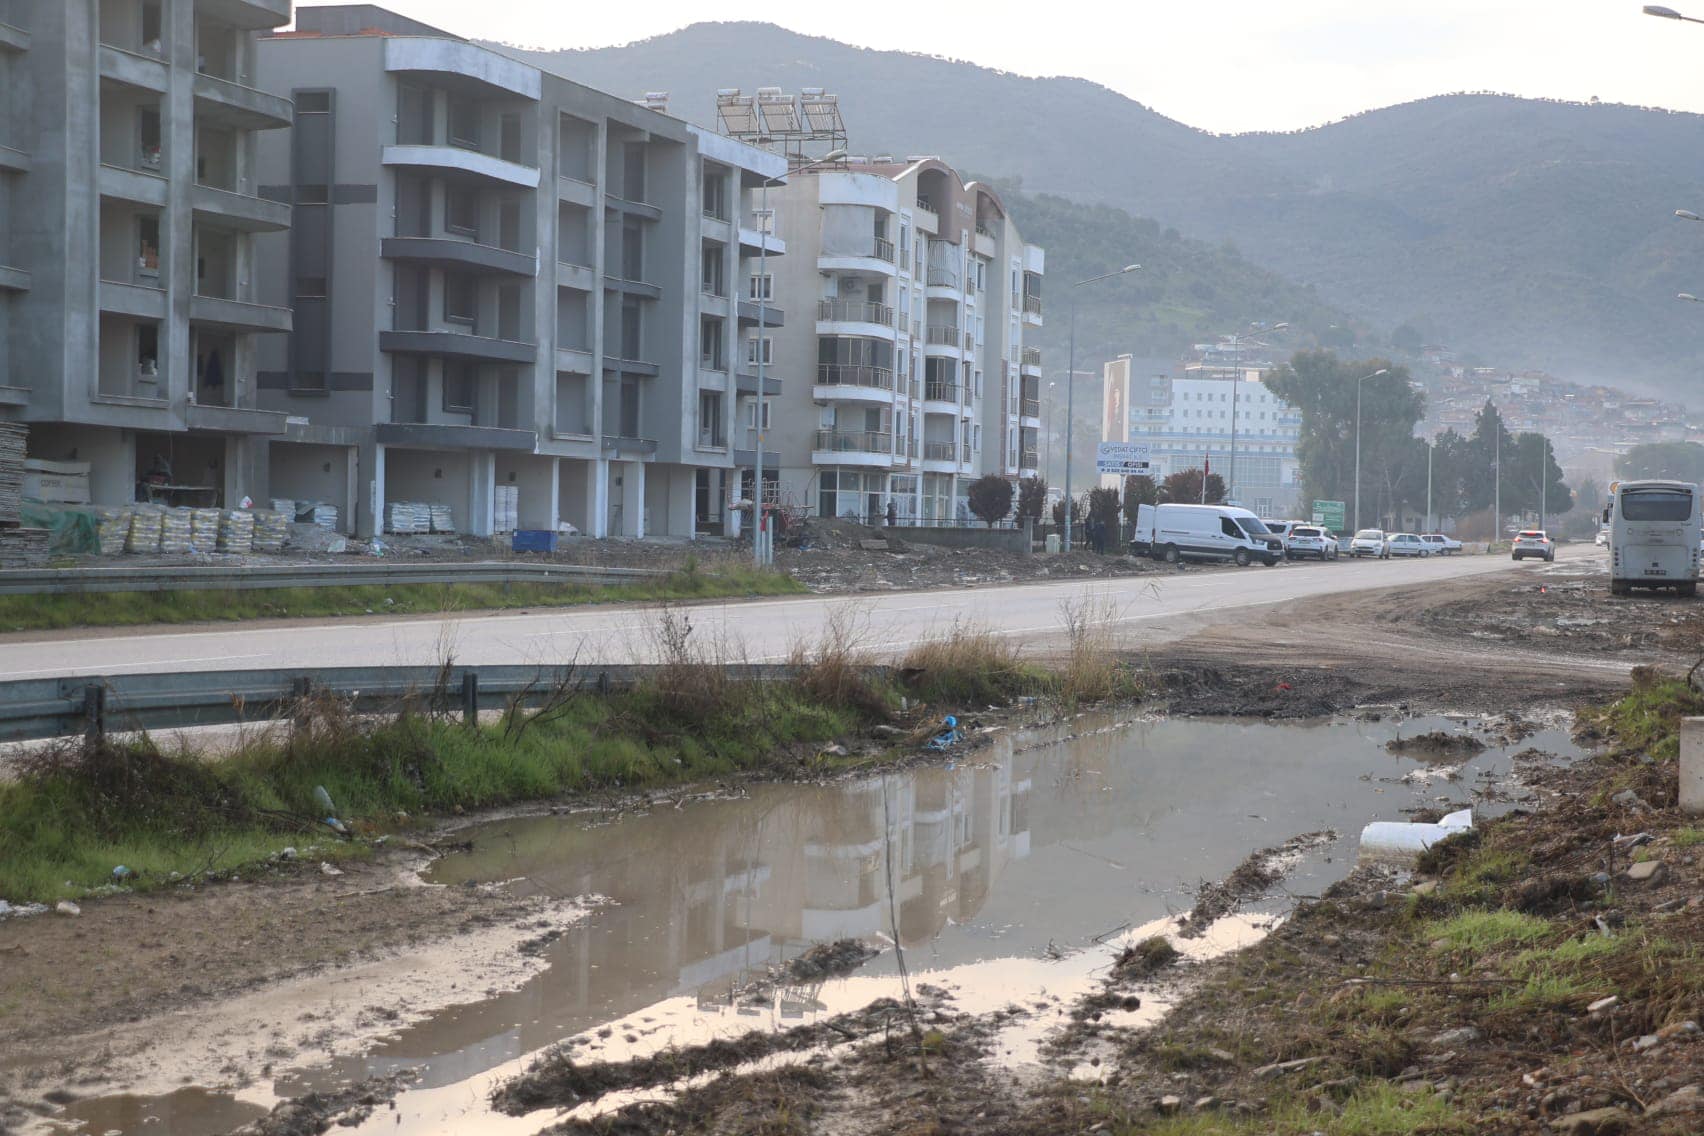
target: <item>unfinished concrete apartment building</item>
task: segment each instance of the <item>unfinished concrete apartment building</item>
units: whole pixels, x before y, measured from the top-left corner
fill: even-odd
[[[255,167],[258,137],[288,133],[290,102],[257,88],[254,58],[258,32],[288,23],[290,0],[0,0],[0,417],[28,422],[31,457],[87,464],[93,499],[119,504],[135,500],[145,471],[157,471],[149,491],[177,504],[229,503],[264,489],[267,441],[285,430],[285,415],[260,409],[255,378],[259,348],[292,328],[289,308],[261,302],[256,285],[255,242],[260,235],[288,230],[290,207],[261,195]]]
[[[289,416],[288,430],[271,444],[271,494],[334,502],[362,536],[381,531],[395,502],[446,504],[464,532],[572,527],[592,536],[690,535],[725,528],[738,468],[753,461],[734,430],[740,397],[755,397],[755,380],[734,364],[741,321],[754,320],[734,286],[757,247],[747,214],[753,188],[787,171],[784,159],[577,83],[372,5],[301,8],[294,31],[264,38],[259,49],[262,80],[295,101],[296,128],[262,147],[264,192],[294,206],[294,227],[267,239],[264,285],[269,302],[295,310],[295,334],[269,348],[259,376],[261,405]]]

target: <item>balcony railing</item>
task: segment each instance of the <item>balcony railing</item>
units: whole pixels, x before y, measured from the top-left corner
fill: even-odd
[[[963,348],[967,351],[973,351],[975,347],[975,342],[974,333],[967,329],[963,334]]]
[[[1040,414],[1040,404],[1038,399],[1026,399],[1021,400],[1021,416],[1035,418],[1039,418]]]
[[[1020,458],[1019,467],[1022,469],[1039,469],[1038,456],[1038,451],[1032,450],[1027,450],[1022,452]]]
[[[826,299],[819,301],[818,319],[826,321],[840,321],[872,323],[890,327],[893,323],[893,310],[890,306],[869,302]]]
[[[938,211],[929,197],[919,194],[916,200],[916,207],[921,211],[926,212],[932,215],[938,216]]]
[[[876,431],[846,431],[830,429],[820,429],[815,432],[813,449],[817,451],[865,453],[886,455],[891,453],[891,433]]]
[[[1041,350],[1036,347],[1024,347],[1021,351],[1021,365],[1039,367],[1041,364]]]
[[[959,449],[958,443],[950,442],[925,442],[923,446],[923,459],[933,461],[955,461]]]
[[[863,364],[819,363],[817,382],[821,385],[847,385],[888,390],[892,390],[894,385],[893,371],[889,368]]]
[[[893,242],[885,238],[877,237],[874,241],[874,257],[891,263],[895,261],[895,248]]]
[[[1025,295],[1023,299],[1023,311],[1028,314],[1038,315],[1042,314],[1042,303],[1040,295]]]
[[[926,284],[930,287],[944,287],[956,289],[960,287],[960,278],[957,272],[949,269],[935,268],[928,268],[926,275]]]
[[[955,383],[930,380],[926,384],[926,392],[924,397],[928,400],[957,402],[959,398],[959,386]]]
[[[970,443],[964,443],[962,446],[961,462],[969,464],[972,460],[972,448]]]
[[[959,327],[948,325],[929,325],[926,330],[926,343],[950,346],[959,346],[961,334]]]

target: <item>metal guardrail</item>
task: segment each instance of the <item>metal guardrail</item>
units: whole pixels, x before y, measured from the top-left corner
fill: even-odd
[[[630,688],[664,669],[653,665],[500,665],[486,666],[345,667],[62,677],[0,682],[0,743],[127,731],[171,729],[287,719],[303,699],[322,692],[360,713],[395,711],[407,707],[473,717],[480,710],[503,709],[515,702],[541,701],[568,688],[600,694]],[[781,681],[794,677],[796,669],[786,664],[750,664],[730,668],[738,677],[755,681]]]
[[[382,584],[525,583],[615,583],[666,576],[661,570],[513,562],[437,563],[315,564],[226,566],[130,566],[87,568],[0,570],[0,595],[237,589],[242,590]]]

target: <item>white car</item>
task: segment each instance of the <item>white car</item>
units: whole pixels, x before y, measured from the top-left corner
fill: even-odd
[[[1290,559],[1298,559],[1304,557],[1316,557],[1322,561],[1338,559],[1338,545],[1335,536],[1319,526],[1297,524],[1290,529],[1287,535],[1286,557]]]
[[[1448,537],[1442,534],[1420,534],[1420,538],[1434,554],[1445,555],[1460,554],[1464,547],[1461,542]]]
[[[1537,557],[1549,562],[1555,559],[1555,545],[1543,530],[1522,530],[1517,534],[1511,550],[1511,558],[1516,561],[1531,557]]]
[[[1606,527],[1600,527],[1595,535],[1594,542],[1596,546],[1603,547],[1608,545],[1610,537],[1610,530]],[[1701,540],[1701,546],[1704,546],[1704,540]]]
[[[1290,532],[1301,522],[1282,520],[1269,520],[1262,518],[1262,523],[1269,532],[1276,536],[1288,547]]]
[[[1383,554],[1384,558],[1395,556],[1410,556],[1425,558],[1431,555],[1432,550],[1419,535],[1412,533],[1394,533],[1388,535]]]
[[[1364,529],[1356,532],[1350,541],[1349,554],[1353,559],[1368,556],[1383,558],[1385,554],[1386,536],[1383,530],[1373,529]]]

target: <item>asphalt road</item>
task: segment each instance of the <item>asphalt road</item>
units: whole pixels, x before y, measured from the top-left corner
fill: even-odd
[[[870,595],[807,597],[698,605],[686,609],[696,643],[722,643],[724,656],[754,662],[785,660],[795,642],[815,643],[832,618],[850,620],[866,648],[890,656],[961,621],[1034,642],[1060,635],[1062,605],[1088,599],[1120,625],[1123,641],[1135,646],[1168,642],[1241,609],[1305,598],[1509,571],[1543,572],[1542,562],[1513,563],[1505,556],[1461,556],[1412,560],[1301,563],[1236,570],[1166,572],[1135,578]],[[282,667],[432,665],[451,655],[457,664],[636,662],[654,661],[656,614],[646,607],[597,607],[445,617],[377,618],[221,625],[192,630],[63,632],[0,636],[0,678],[11,678]],[[1560,554],[1570,560],[1602,555],[1591,547],[1571,547]]]

